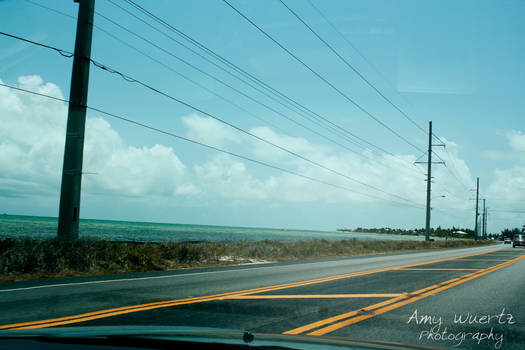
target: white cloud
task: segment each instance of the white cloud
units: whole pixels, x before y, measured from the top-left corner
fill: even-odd
[[[184,186],[185,166],[175,154],[172,148],[157,144],[151,147],[135,147],[126,144],[108,122],[101,118],[89,118],[86,127],[86,140],[84,166],[85,171],[95,171],[98,175],[86,176],[86,189],[101,192],[111,192],[129,195],[173,195],[177,194],[179,186]]]
[[[507,142],[511,149],[505,151],[487,150],[482,153],[488,158],[495,160],[525,160],[525,135],[522,131],[512,130],[506,133]]]
[[[217,147],[223,147],[226,145],[231,143],[238,144],[243,141],[243,135],[238,131],[208,116],[202,117],[196,114],[192,114],[181,118],[183,123],[187,129],[187,137],[195,140],[204,143]]]
[[[0,116],[1,120],[0,133],[0,174],[3,179],[15,179],[20,181],[37,183],[41,184],[37,191],[48,192],[58,184],[56,173],[63,155],[63,143],[57,142],[65,134],[65,119],[66,107],[61,103],[52,102],[45,98],[23,93],[16,93],[5,88],[0,88]],[[59,89],[53,84],[44,84],[41,78],[37,76],[19,77],[19,87],[63,98]],[[21,191],[18,186],[16,192]]]
[[[60,182],[63,154],[67,113],[67,105],[46,98],[0,88],[0,193],[22,195],[30,195],[40,192],[56,196]],[[106,120],[99,118],[88,117],[86,123],[86,135],[83,171],[98,173],[84,177],[83,190],[89,193],[112,194],[127,196],[158,195],[175,195],[198,192],[197,188],[186,181],[186,168],[175,154],[172,148],[156,144],[151,147],[135,147],[127,144]],[[18,82],[20,87],[41,93],[63,98],[62,94],[56,85],[49,83],[44,84],[40,76],[22,76]]]
[[[200,186],[204,188],[208,193],[216,193],[223,197],[242,199],[267,199],[275,183],[275,179],[271,176],[265,180],[259,180],[247,171],[245,164],[225,154],[218,154],[209,161],[201,165],[195,165],[194,170]]]
[[[228,155],[218,154],[198,164],[193,163],[183,164],[173,148],[158,144],[148,147],[138,147],[130,144],[103,118],[87,117],[84,171],[98,174],[84,176],[83,190],[91,194],[144,197],[155,196],[181,196],[196,198],[268,201],[275,203],[279,201],[305,202],[320,201],[331,203],[353,203],[377,202],[386,199],[402,202],[400,198],[393,198],[357,183],[362,182],[421,204],[425,202],[424,170],[417,170],[413,163],[417,158],[413,155],[387,155],[364,151],[360,154],[336,150],[330,146],[314,143],[304,138],[280,134],[265,126],[251,128],[251,133],[333,170],[329,171],[241,133],[211,118],[193,114],[181,117],[188,137],[232,151],[325,182],[352,190],[347,191],[286,173],[268,169]],[[36,190],[57,196],[62,162],[67,106],[62,103],[0,88],[0,195],[33,194]],[[435,193],[446,190],[450,193],[440,202],[447,207],[461,207],[465,201],[464,191],[451,174],[442,167],[435,167],[436,180]],[[459,156],[458,145],[446,140],[448,152],[441,155],[453,169],[455,175],[466,184],[472,183],[470,169]],[[55,84],[45,83],[38,75],[19,78],[19,86],[62,98],[59,88]],[[514,134],[518,148],[523,134]],[[366,197],[358,193],[366,193],[382,199]],[[345,174],[346,178],[334,173]]]
[[[525,166],[515,166],[509,169],[495,169],[495,180],[490,185],[488,189],[489,199],[490,197],[499,198],[503,198],[512,201],[521,200],[525,201]]]
[[[525,158],[524,154],[525,150],[525,135],[521,131],[511,130],[507,135],[508,144],[514,155],[514,159],[516,160],[511,168],[505,169],[494,169],[494,176],[495,180],[490,185],[488,189],[488,197],[508,200],[508,202],[499,205],[507,206],[512,209],[524,209],[520,201],[525,201]]]
[[[507,136],[510,145],[513,150],[520,152],[525,152],[525,134],[524,134],[520,131],[512,130],[514,131],[509,132]]]

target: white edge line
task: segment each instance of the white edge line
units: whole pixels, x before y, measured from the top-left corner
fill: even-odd
[[[255,267],[247,269],[241,269],[217,271],[199,272],[194,273],[180,274],[161,276],[139,277],[135,278],[131,278],[113,279],[94,281],[80,282],[76,282],[56,284],[42,285],[38,286],[26,287],[7,289],[0,289],[0,292],[10,292],[37,289],[68,286],[84,285],[93,284],[98,284],[116,282],[123,282],[145,280],[172,278],[190,276],[234,272],[249,270],[264,269],[273,268],[273,266],[264,266],[262,267]],[[294,264],[290,265],[282,266],[279,268],[294,266]],[[305,264],[319,263],[314,261],[315,262],[308,262]],[[385,267],[394,267],[395,265],[390,266]],[[453,258],[454,256],[448,257]]]

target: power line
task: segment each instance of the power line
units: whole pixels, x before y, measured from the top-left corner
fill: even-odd
[[[271,36],[254,22],[226,0],[221,0],[226,4],[258,30],[287,53],[298,62],[306,68],[321,80],[333,89],[340,95],[350,102],[360,110],[396,136],[414,148],[419,151],[424,152],[422,149],[412,143],[407,139],[394,130],[375,116],[370,112],[355,101],[329,81],[319,73],[312,68],[297,56],[275,39]]]
[[[114,35],[108,31],[95,24],[92,24],[95,28],[110,37],[155,62],[186,80],[212,94],[257,119],[264,122],[281,131],[284,132],[281,128],[267,120],[247,110],[241,106],[199,83],[174,69],[141,50]],[[75,17],[47,6],[28,0],[25,1],[34,5],[75,20]],[[104,16],[97,11],[94,11],[97,15],[119,26],[124,27]],[[146,40],[146,39],[141,37],[141,39]],[[134,34],[138,36],[138,34],[132,33]]]
[[[366,148],[364,146],[342,134],[341,131],[348,135],[365,143],[407,164],[413,165],[413,164],[374,144],[360,137],[332,122],[326,118],[300,104],[257,78],[213,51],[165,21],[140,6],[129,0],[124,0],[141,12],[169,29],[186,40],[203,50],[229,67],[276,96],[291,104],[295,108],[300,109],[299,112],[291,108],[247,82],[241,78],[206,58],[194,50],[183,44],[179,41],[168,35],[149,23],[140,18],[111,0],[106,0],[120,9],[181,46],[237,79],[254,89],[275,101],[284,107],[294,112],[307,119],[311,122],[333,133],[336,132],[339,137],[362,148]],[[350,149],[331,139],[327,140],[338,145],[362,157],[378,162],[369,156],[365,154],[358,153]],[[264,107],[290,120],[287,116],[264,104]],[[237,90],[228,85],[225,85],[249,99],[254,100],[252,98]],[[128,29],[110,20],[112,23],[137,36],[139,36]],[[306,129],[326,139],[328,138],[309,128]],[[209,75],[198,68],[193,67],[204,74]],[[330,125],[324,125],[320,124],[321,120]],[[304,114],[306,112],[313,116],[314,120],[309,116]],[[292,123],[299,124],[295,120],[291,119]],[[419,167],[415,167],[418,171],[423,172]],[[150,43],[158,48],[157,44]],[[166,52],[164,48],[159,48],[163,51]],[[258,100],[254,102],[261,104]],[[168,54],[173,56],[172,52]],[[179,61],[181,58],[176,57]],[[142,38],[148,42],[149,40]],[[298,124],[304,128],[305,126]]]
[[[71,52],[66,50],[59,49],[55,47],[44,44],[27,39],[14,35],[3,32],[0,31],[0,34],[9,37],[29,43],[38,46],[46,48],[51,49],[57,52],[61,55],[65,57],[70,58],[74,56],[74,53]]]
[[[179,72],[148,54],[130,44],[107,31],[97,25],[93,25],[96,29],[100,31],[141,54],[188,81],[212,94],[222,100],[232,105],[253,117],[270,125],[281,132],[286,133],[283,129],[263,118],[258,116],[232,101]],[[291,118],[256,100],[227,84],[224,84],[221,80],[215,79],[233,90],[276,113],[296,124],[304,128],[353,153],[359,156],[373,161],[379,163],[378,161],[367,155],[356,152],[340,143],[325,136],[297,122]],[[137,34],[96,11],[95,11],[97,15],[116,25],[143,40],[174,57],[174,55],[145,38]],[[72,19],[76,19],[75,17],[49,7],[33,2],[30,0],[24,0],[34,5],[35,5]],[[202,73],[208,75],[206,73],[182,59],[176,56],[176,58]],[[364,147],[361,145],[356,143],[350,139],[346,140],[360,147]]]
[[[327,47],[349,68],[356,74],[370,87],[378,94],[389,104],[393,107],[400,113],[417,128],[427,135],[428,135],[425,129],[418,124],[406,113],[402,110],[372,83],[357,69],[350,63],[324,39],[307,23],[292,9],[282,0],[279,0],[284,7],[285,7],[302,23]]]
[[[364,186],[400,199],[410,202],[415,203],[411,200],[398,195],[387,192],[377,187],[356,179],[319,163],[286,148],[276,144],[268,140],[243,129],[214,115],[166,93],[137,79],[131,77],[118,71],[93,60],[90,61],[97,67],[101,69],[120,76],[125,80],[129,82],[136,83],[150,90],[168,98],[178,103],[214,119],[238,131],[276,148],[282,151],[318,167],[354,182],[358,183]]]
[[[491,209],[491,212],[508,213],[525,213],[525,209],[523,210],[508,210],[500,209],[502,210],[495,209]]]
[[[176,55],[160,46],[114,21],[98,12],[96,14],[122,29],[144,41],[188,66],[241,95],[253,102],[264,107],[295,124],[345,149],[358,155],[364,157],[362,154],[358,153],[344,145],[326,136],[299,122],[275,109],[243,92],[229,84]],[[224,100],[225,98],[187,77],[139,50],[112,34],[99,27],[97,28],[113,38],[121,42],[142,54],[167,68],[187,80],[210,92]],[[345,140],[354,144],[360,147],[363,147],[354,141],[346,137]],[[271,125],[273,124],[260,117],[255,116],[256,119],[262,120]],[[317,121],[316,121],[318,126],[325,127]],[[227,100],[230,103],[237,106],[234,102]],[[273,125],[277,129],[281,129],[274,125]],[[246,112],[251,114],[253,117],[253,113]],[[314,122],[310,118],[309,121]]]
[[[96,12],[97,15],[116,25],[142,40],[159,49],[205,75],[211,78],[258,104],[294,123],[323,138],[361,157],[373,160],[371,157],[364,154],[358,153],[336,141],[329,138],[304,125],[263,103],[251,97],[239,90],[219,79],[211,75],[192,64],[157,45],[145,38],[135,33],[98,12]],[[255,118],[267,123],[276,129],[285,132],[281,128],[265,119],[258,116],[235,103],[211,90],[170,67],[119,38],[105,30],[99,26],[92,25],[98,30],[154,61],[188,81],[196,85],[228,103],[236,107]],[[34,2],[30,0],[24,0],[27,2],[69,18],[76,19],[75,17],[49,7]],[[365,147],[344,135],[341,135],[339,130],[335,130],[338,134],[338,136],[342,137],[347,141],[359,147],[363,148]],[[171,39],[221,69],[225,69],[208,60],[178,41],[168,36]],[[266,96],[274,99],[245,81],[225,70],[225,71]],[[142,21],[142,20],[113,2],[109,1],[114,5],[125,11],[129,14]],[[326,129],[327,127],[314,120],[307,117],[308,120]],[[146,24],[158,31],[158,29],[143,21]],[[377,146],[377,148],[387,153],[389,152],[384,150]],[[327,130],[334,132],[333,128]],[[288,109],[289,107],[284,105]]]
[[[390,80],[385,77],[381,72],[356,46],[344,35],[341,32],[327,17],[318,7],[314,5],[313,1],[307,0],[312,7],[332,28],[359,56],[367,63],[368,63],[377,74],[379,76],[389,85],[392,90],[397,92],[397,89],[393,85]],[[416,125],[420,130],[427,134],[427,132],[422,126]],[[398,94],[405,100],[406,103],[410,105],[410,103],[402,94]],[[440,141],[438,137],[434,134],[432,135],[436,140]]]
[[[253,117],[270,125],[276,129],[285,132],[281,128],[269,121],[259,116],[258,116],[232,101],[190,78],[167,65],[141,50],[114,35],[113,34],[97,25],[93,24],[96,29],[100,31],[130,48],[176,74],[186,80],[210,93],[224,101],[232,105]],[[47,6],[36,3],[30,0],[24,0],[27,2],[40,7],[75,20],[75,17]],[[139,36],[138,34],[134,33],[96,11],[95,12],[97,15],[127,30],[143,40],[147,41],[147,39]],[[153,43],[148,41],[152,45],[157,46]]]
[[[105,65],[102,64],[90,58],[90,62],[98,68],[119,76],[127,82],[136,83],[152,91],[170,99],[175,102],[208,116],[240,132],[259,140],[260,141],[279,149],[284,152],[303,160],[304,161],[349,180],[360,184],[364,186],[402,200],[417,204],[416,202],[398,195],[385,191],[377,187],[356,179],[319,163],[297,153],[274,143],[241,128],[199,108],[168,94],[141,81]],[[48,48],[58,51],[59,49],[49,46]]]
[[[175,58],[187,65],[224,85],[252,101],[279,115],[297,125],[345,149],[350,152],[384,166],[384,164],[366,154],[359,153],[351,149],[337,141],[322,134],[267,105],[255,99],[217,78],[204,71],[183,59],[175,55],[145,38],[103,15],[96,11],[97,15],[107,20],[153,46]],[[114,35],[103,29],[98,26],[94,27],[116,40],[136,51],[185,79],[232,105],[247,113],[253,117],[269,124],[286,134],[286,132],[279,127],[265,119],[249,111],[230,100],[218,94],[174,69]],[[348,138],[346,135],[342,135],[345,140],[358,146],[358,147],[364,147],[353,140]],[[407,163],[409,162],[387,151],[383,151],[395,158]],[[307,119],[326,129],[326,126],[319,123],[319,121]],[[421,168],[417,167],[418,171]],[[377,148],[381,149],[378,145]],[[327,130],[332,131],[332,129]]]
[[[379,146],[365,140],[345,129],[340,127],[317,114],[313,114],[313,121],[312,116],[305,115],[305,112],[291,102],[293,100],[275,90],[265,83],[254,77],[250,74],[207,48],[177,29],[145,9],[134,3],[128,1],[133,7],[162,25],[173,31],[178,35],[206,52],[216,58],[224,64],[268,91],[274,96],[269,95],[255,86],[197,52],[191,48],[163,32],[154,26],[117,4],[111,0],[106,0],[112,4],[166,37],[214,66],[262,94],[278,103],[284,107],[333,133],[336,133],[345,140],[354,144],[362,148],[366,148],[358,142],[349,138],[345,133],[356,139],[361,141],[385,153],[390,153]],[[319,120],[314,121],[316,119],[320,119],[331,124],[325,126],[320,124]],[[282,102],[283,99],[286,103],[292,104],[293,109]],[[280,113],[265,105],[264,106],[276,113]],[[275,96],[281,100],[277,100]]]
[[[124,0],[129,4],[139,11],[167,28],[210,55],[237,72],[279,97],[296,107],[301,109],[319,118],[334,127],[371,146],[396,158],[400,159],[390,152],[356,135],[344,128],[334,123],[328,119],[306,107],[288,96],[259,79],[209,48],[183,32],[172,25],[131,0]],[[205,60],[207,59],[186,46],[181,44],[181,45]],[[132,14],[131,15],[158,31],[158,29]],[[113,2],[112,0],[106,0],[111,3],[129,13],[129,12]],[[171,37],[162,32],[161,33],[174,41]],[[215,63],[207,60],[209,62],[215,65]],[[175,40],[176,43],[181,43]]]
[[[441,142],[445,145],[444,150],[447,155],[453,169],[453,170],[448,167],[445,164],[445,167],[453,176],[460,185],[464,188],[467,193],[471,193],[469,187],[465,185],[465,184],[459,177],[460,175],[455,164],[455,162],[453,158],[448,151],[446,147],[446,143],[444,142],[439,138],[440,142]]]
[[[395,201],[360,192],[335,184],[324,181],[290,170],[235,153],[213,146],[164,130],[112,113],[107,112],[101,109],[89,106],[84,106],[88,109],[105,115],[117,119],[163,134],[185,141],[210,149],[223,153],[260,165],[276,170],[316,182],[322,184],[364,196],[389,202],[404,206],[420,209],[421,208],[410,204]],[[15,90],[24,92],[66,103],[70,102],[65,99],[25,89],[2,83],[0,83],[1,86]]]
[[[390,87],[392,90],[397,92],[397,89],[394,87],[392,82],[388,79],[386,77],[373,63],[337,28],[318,7],[314,5],[313,1],[308,0],[309,3],[314,10],[323,18],[342,39],[375,71],[377,75],[381,77]],[[398,95],[403,98],[408,105],[410,102],[400,94]],[[425,129],[421,128],[426,133],[427,133]]]
[[[76,17],[63,12],[55,9],[30,0],[23,0],[31,4],[45,9],[70,18],[74,20],[78,19]]]
[[[215,52],[159,17],[130,0],[124,0],[136,9],[199,48],[232,69],[268,91],[278,97],[298,108],[321,120],[329,124],[329,126],[334,128],[332,132],[334,131],[338,132],[339,136],[341,131],[395,158],[400,160],[408,165],[413,165],[411,162],[399,157],[388,151],[356,135],[344,128],[332,122],[328,119],[306,107],[278,90],[272,87]],[[112,0],[107,0],[112,4],[163,35],[172,40],[213,65],[253,88],[253,86],[230,72],[219,66],[214,62],[210,60],[191,49],[142,19],[131,13],[117,4]],[[343,135],[343,138],[350,142],[355,143],[355,141],[349,139]],[[415,167],[418,171],[423,172],[419,167]],[[311,121],[308,117],[301,113],[301,116],[305,117]],[[359,147],[365,147],[358,144]],[[259,89],[255,89],[262,93]],[[361,156],[365,155],[357,154]]]
[[[490,197],[486,199],[492,201],[502,201],[519,202],[525,202],[525,198],[523,199],[516,199],[500,198],[490,198]]]

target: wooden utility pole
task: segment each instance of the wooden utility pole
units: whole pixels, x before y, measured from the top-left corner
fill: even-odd
[[[59,238],[70,239],[78,239],[82,169],[84,140],[90,61],[95,0],[74,0],[79,6],[73,66],[70,93],[64,157],[63,164],[60,200],[58,230],[57,234]]]

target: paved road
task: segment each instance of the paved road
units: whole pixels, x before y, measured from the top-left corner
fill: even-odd
[[[394,341],[442,348],[515,349],[525,342],[525,250],[501,245],[488,247],[297,262],[202,269],[192,269],[155,273],[60,279],[0,284],[0,328],[11,329],[64,326],[123,325],[141,324],[214,327],[247,330],[254,332],[318,336],[337,336]]]

